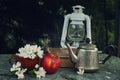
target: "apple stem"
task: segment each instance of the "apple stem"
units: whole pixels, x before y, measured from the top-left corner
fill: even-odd
[[[44,54],[49,53],[50,53],[50,49],[48,47],[44,47],[43,51],[44,49]]]

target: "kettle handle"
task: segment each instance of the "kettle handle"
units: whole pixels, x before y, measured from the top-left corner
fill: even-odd
[[[99,61],[100,64],[104,64],[106,61],[112,57],[113,54],[114,56],[117,51],[117,47],[113,45],[109,45],[105,47],[102,53],[107,53],[108,55],[108,56],[104,58],[106,59]]]
[[[101,64],[105,64],[106,61],[112,57],[112,55],[108,55],[104,60],[100,60],[99,63]]]

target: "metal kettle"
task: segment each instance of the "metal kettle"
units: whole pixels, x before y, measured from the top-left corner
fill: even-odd
[[[86,43],[82,44],[79,44],[81,45],[77,48],[76,53],[73,53],[73,52],[69,44],[70,43],[66,43],[66,45],[68,49],[70,57],[72,62],[75,63],[75,67],[80,71],[83,70],[86,72],[94,72],[98,70],[99,68],[99,63],[103,63],[99,61],[98,52],[98,48],[97,50],[96,45],[88,43],[90,42],[90,40],[88,37],[86,40]],[[103,60],[104,61],[107,59]]]

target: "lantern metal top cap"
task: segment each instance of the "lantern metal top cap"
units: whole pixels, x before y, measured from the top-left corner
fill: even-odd
[[[71,7],[74,9],[84,9],[86,8],[80,5],[76,5],[76,6]]]

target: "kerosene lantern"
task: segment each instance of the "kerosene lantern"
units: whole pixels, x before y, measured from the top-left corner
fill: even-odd
[[[83,9],[85,9],[85,7],[78,5],[72,7],[73,9],[73,13],[71,13],[65,16],[63,27],[63,29],[61,39],[61,44],[62,48],[66,48],[65,42],[67,42],[65,41],[69,42],[71,47],[76,48],[78,47],[80,43],[85,43],[85,39],[88,38],[89,38],[91,42],[91,21],[89,16],[83,13]]]

